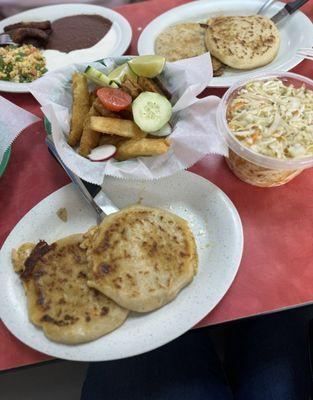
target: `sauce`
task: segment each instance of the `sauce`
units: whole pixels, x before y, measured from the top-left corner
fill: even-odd
[[[106,18],[98,15],[76,15],[62,18],[52,22],[52,31],[45,49],[56,50],[67,53],[74,50],[85,49],[93,46],[101,40],[108,32],[112,26],[112,22]]]
[[[90,63],[104,58],[107,56],[111,55],[115,48],[118,39],[116,30],[112,27],[106,35],[97,43],[93,46],[89,48],[85,49],[75,50],[68,53],[61,52],[57,50],[45,50],[43,54],[46,60],[46,68],[50,71],[69,65],[83,62],[86,63]]]

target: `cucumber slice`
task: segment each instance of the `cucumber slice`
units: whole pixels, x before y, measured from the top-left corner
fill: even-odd
[[[108,76],[111,82],[115,82],[116,84],[121,85],[124,76],[128,76],[132,81],[137,81],[137,77],[131,69],[129,68],[128,63],[125,63],[114,69]]]
[[[91,66],[89,66],[85,69],[84,73],[86,77],[96,84],[100,86],[110,86],[110,79],[104,74],[100,71]]]
[[[170,119],[172,115],[172,106],[170,102],[163,96],[157,93],[151,92],[142,92],[133,102],[132,107],[133,117],[136,124],[145,132],[151,133],[157,131],[163,127]]]
[[[168,123],[167,123],[157,131],[153,132],[151,135],[159,137],[164,137],[170,135],[172,132],[172,128],[170,124]]]

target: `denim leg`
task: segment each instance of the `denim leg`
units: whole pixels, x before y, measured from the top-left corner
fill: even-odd
[[[189,332],[176,340],[154,351],[135,357],[114,361],[90,364],[83,387],[81,400],[201,400],[231,400],[232,396],[226,381],[218,358],[211,344],[205,329],[198,329]]]
[[[310,394],[311,382],[308,352],[308,325],[313,316],[313,306],[308,306],[296,309],[241,322],[234,324],[232,331],[227,361],[228,370],[232,385],[235,400],[307,400]]]

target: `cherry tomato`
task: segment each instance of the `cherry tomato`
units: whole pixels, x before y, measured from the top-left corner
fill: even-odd
[[[103,87],[97,90],[97,95],[99,99],[105,108],[111,111],[115,111],[117,112],[126,109],[132,102],[132,98],[129,94],[118,88]]]

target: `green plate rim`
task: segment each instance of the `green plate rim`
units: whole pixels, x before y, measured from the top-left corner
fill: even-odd
[[[1,178],[5,171],[9,161],[11,153],[11,146],[9,146],[5,152],[1,161],[0,166],[0,176]]]

